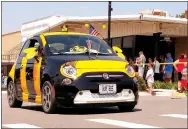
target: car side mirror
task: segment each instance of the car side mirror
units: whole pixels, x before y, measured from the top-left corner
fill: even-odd
[[[28,59],[35,58],[37,54],[37,49],[33,47],[32,48],[28,48],[23,51],[25,54],[26,52],[26,58]]]
[[[121,58],[125,59],[125,57],[122,52],[123,52],[122,49],[118,48],[120,47],[114,46],[111,48],[113,49],[116,54],[117,52],[117,55]]]

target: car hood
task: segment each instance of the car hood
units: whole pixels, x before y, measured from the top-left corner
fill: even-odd
[[[125,69],[125,67],[128,63],[127,61],[117,56],[97,56],[97,58],[94,58],[96,56],[90,56],[94,59],[89,58],[89,56],[77,55],[70,55],[72,56],[64,55],[59,55],[57,56],[52,56],[48,58],[48,62],[52,63],[56,65],[61,65],[67,62],[74,62],[76,68],[79,69],[115,69]]]

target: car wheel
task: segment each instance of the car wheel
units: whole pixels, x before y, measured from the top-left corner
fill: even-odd
[[[128,105],[124,106],[126,105],[124,105],[118,106],[119,110],[122,111],[132,111],[134,109],[135,105]]]
[[[54,89],[50,82],[49,81],[45,81],[42,88],[42,107],[44,112],[50,114],[55,112],[56,106],[56,101]]]
[[[21,101],[17,100],[16,96],[17,98],[16,93],[16,88],[13,82],[14,81],[10,81],[7,86],[7,97],[9,106],[13,108],[16,107],[21,107],[23,102],[24,101]]]

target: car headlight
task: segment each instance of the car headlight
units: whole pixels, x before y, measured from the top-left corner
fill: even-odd
[[[77,71],[73,66],[69,65],[68,66],[64,66],[62,67],[62,71],[66,77],[67,76],[73,78],[76,76]]]
[[[134,76],[135,72],[133,68],[131,68],[133,67],[129,65],[126,67],[126,71],[129,75]]]

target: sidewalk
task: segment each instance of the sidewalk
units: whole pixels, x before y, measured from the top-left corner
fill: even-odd
[[[177,95],[176,90],[162,89],[155,89],[153,90],[155,94],[154,96],[170,96]],[[150,94],[146,91],[140,91],[139,94],[141,96],[151,96],[151,94]],[[186,97],[186,95],[182,93],[181,94],[177,94],[179,95],[177,96]]]

